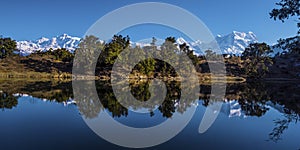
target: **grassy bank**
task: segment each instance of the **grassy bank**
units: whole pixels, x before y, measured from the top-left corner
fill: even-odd
[[[4,59],[0,59],[0,78],[7,79],[13,79],[36,80],[72,80],[72,78],[78,80],[110,80],[110,76],[107,74],[99,72],[99,76],[72,76],[72,62],[67,62],[59,61],[47,56],[31,55],[30,57],[26,57],[14,56]],[[247,81],[244,78],[235,76],[228,76],[224,77],[220,76],[213,76],[209,73],[197,73],[199,83],[222,82],[243,82]],[[120,77],[123,76],[124,79],[135,80],[149,80],[155,77],[150,77],[150,78],[144,75],[138,74],[132,74],[127,77],[120,75]],[[180,77],[176,77],[159,75],[156,78],[163,80],[174,81],[181,81]]]

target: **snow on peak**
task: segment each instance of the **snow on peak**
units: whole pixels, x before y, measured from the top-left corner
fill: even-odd
[[[37,43],[43,43],[49,41],[49,39],[44,37],[43,37],[39,39],[38,38]]]
[[[243,32],[233,31],[233,36],[237,38],[245,38],[246,37],[246,33]]]
[[[222,54],[230,54],[241,55],[245,49],[250,43],[254,43],[258,42],[256,36],[253,32],[247,32],[249,33],[243,32],[233,31],[232,33],[225,35],[217,35],[215,39],[219,47]],[[199,54],[203,54],[204,51],[208,49],[216,49],[216,43],[213,41],[209,43],[204,43],[199,40],[192,42],[187,42],[187,44],[193,46],[191,47],[192,49],[194,48],[195,52]],[[186,43],[186,40],[179,38],[178,40],[177,38],[177,43],[181,44],[184,40]]]
[[[34,41],[17,41],[17,48],[20,52],[21,55],[26,56],[37,51],[46,51],[50,49],[52,49],[65,48],[71,52],[75,52],[74,51],[78,45],[81,39],[78,37],[73,37],[66,34],[62,34],[62,35],[55,37],[50,38],[42,37]]]
[[[176,41],[177,44],[181,44],[180,45],[185,43],[188,44],[188,43],[183,37],[179,37]]]
[[[37,51],[46,51],[50,49],[65,48],[71,52],[74,52],[82,38],[71,36],[67,34],[62,34],[62,35],[50,38],[43,37],[34,41],[17,41],[17,47],[20,51],[20,54],[25,56]],[[234,31],[227,35],[216,35],[216,41],[220,47],[221,53],[226,54],[230,54],[241,55],[245,48],[251,43],[257,42],[256,35],[252,32],[247,32],[249,33],[243,32]],[[203,54],[203,50],[204,51],[208,49],[212,49],[216,46],[216,42],[206,43],[202,42],[201,39],[194,41],[187,41],[182,37],[178,37],[176,41],[178,45],[185,43],[198,54]],[[152,39],[147,39],[141,41],[135,42],[131,42],[131,46],[139,46],[141,47],[146,46],[150,46]],[[165,41],[161,39],[157,39],[156,45],[160,45]]]
[[[223,54],[230,54],[241,55],[245,49],[249,44],[258,42],[256,37],[254,33],[252,32],[247,32],[249,33],[234,31],[232,33],[221,37],[217,37],[216,40]]]

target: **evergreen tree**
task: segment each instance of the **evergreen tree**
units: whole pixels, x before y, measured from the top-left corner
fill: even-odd
[[[1,93],[0,94],[0,108],[3,109],[12,109],[12,108],[17,106],[18,102],[17,98],[19,97],[13,96],[13,94],[5,93],[7,92],[3,92]]]
[[[272,60],[269,56],[269,55],[272,51],[270,47],[270,46],[265,43],[253,43],[249,45],[242,54],[242,59],[244,60],[245,72],[248,78],[262,78],[268,71],[268,65],[272,64]]]
[[[74,66],[75,68],[79,68],[81,69],[76,69],[77,71],[77,73],[84,74],[93,75],[93,68],[97,67],[96,66],[97,59],[100,53],[104,46],[104,42],[103,44],[97,37],[90,35],[92,36],[87,36],[79,43],[78,47],[75,51],[77,58],[74,62]]]
[[[175,71],[174,68],[167,62],[174,63],[178,63],[177,57],[176,56],[179,52],[179,50],[176,43],[175,37],[168,37],[164,40],[166,41],[161,45],[161,53],[160,53],[163,60],[159,60],[158,65],[158,70],[160,70],[163,75],[175,75]]]
[[[213,51],[209,49],[205,51],[205,57],[209,60],[214,60],[215,59],[217,55],[215,51],[214,53]]]
[[[16,49],[17,45],[16,41],[15,41],[10,38],[0,38],[0,58],[4,58],[12,55],[13,53],[17,48]]]
[[[74,58],[74,55],[66,49],[64,48],[60,48],[62,49],[57,49],[53,51],[48,50],[52,53],[51,54],[55,56],[56,60],[60,60],[65,62],[70,61]]]
[[[122,35],[114,35],[114,38],[113,36],[112,41],[105,45],[105,47],[99,58],[99,60],[102,68],[103,67],[107,67],[111,69],[111,68],[115,62],[115,61],[118,56],[124,49],[129,48],[130,44],[130,39],[127,35],[127,37],[123,37]]]
[[[294,37],[284,39],[280,39],[279,38],[277,47],[281,48],[288,51],[288,52],[295,53],[300,53],[300,35],[299,37],[300,31],[300,0],[282,0],[279,2],[275,4],[281,7],[280,8],[276,8],[274,9],[269,13],[271,18],[280,20],[283,22],[292,17],[296,17],[297,19],[298,35]]]
[[[189,46],[185,43],[184,43],[180,45],[179,46],[180,51],[179,55],[180,59],[181,59],[180,61],[181,63],[186,63],[185,57],[180,56],[181,55],[185,55],[190,59],[194,66],[195,68],[196,66],[196,70],[199,70],[198,65],[199,65],[199,61],[198,57],[194,54],[194,50],[191,50]],[[193,68],[186,68],[186,70],[190,70]],[[185,67],[190,66],[186,64],[183,66]]]
[[[278,19],[282,21],[283,22],[293,16],[298,17],[297,25],[299,29],[298,32],[299,35],[300,33],[300,0],[282,0],[279,2],[275,4],[281,7],[279,9],[277,8],[273,9],[270,13],[270,17],[274,19],[274,20]]]

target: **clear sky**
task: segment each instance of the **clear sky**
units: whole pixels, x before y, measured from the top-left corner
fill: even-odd
[[[147,2],[143,0],[58,0],[8,0],[1,1],[0,34],[6,37],[11,37],[17,40],[34,40],[43,36],[48,37],[56,36],[65,33],[74,36],[82,37],[89,27],[102,16],[113,10],[126,5],[141,2]],[[292,36],[296,34],[297,30],[295,21],[291,19],[284,23],[270,19],[269,12],[275,7],[275,3],[280,0],[151,0],[158,2],[163,2],[179,6],[189,11],[199,17],[208,27],[214,35],[218,34],[223,35],[236,31],[246,32],[251,31],[257,35],[259,41],[263,41],[269,43],[274,43],[278,39]],[[152,28],[160,39],[170,35],[171,30],[164,30],[164,28]],[[151,27],[142,34],[149,37],[153,37]],[[132,39],[136,41],[145,38],[141,35],[135,35]],[[134,33],[134,30],[128,30],[128,34]],[[142,25],[139,29],[143,29]]]

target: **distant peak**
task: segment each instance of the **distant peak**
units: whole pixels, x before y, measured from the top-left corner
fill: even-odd
[[[184,44],[184,43],[188,44],[188,42],[182,37],[180,37],[175,41],[179,44]]]
[[[245,32],[233,31],[233,34],[239,36],[246,36],[246,33]]]
[[[255,35],[254,32],[250,31],[246,32],[234,31],[231,33],[235,35],[241,35],[243,34],[248,35],[246,34],[251,35]]]
[[[39,43],[43,43],[44,42],[49,41],[49,39],[45,37],[42,37],[36,41]]]
[[[65,33],[63,34],[57,37],[68,38],[72,37]]]
[[[237,33],[241,33],[239,32],[234,30],[232,33],[236,34]]]
[[[244,32],[236,31],[231,32],[235,35],[237,35],[244,34]]]
[[[65,33],[61,35],[59,36],[69,36],[69,35]]]

